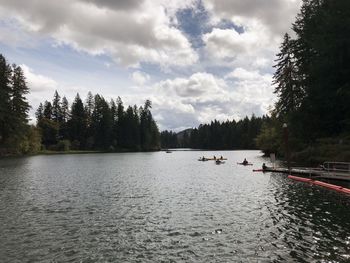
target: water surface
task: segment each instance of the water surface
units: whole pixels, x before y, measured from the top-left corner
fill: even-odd
[[[350,260],[350,197],[318,187],[289,180],[284,174],[254,173],[252,169],[261,167],[262,162],[267,162],[258,151],[228,151],[216,152],[182,151],[169,154],[163,152],[141,153],[66,155],[38,156],[24,158],[0,159],[0,262],[205,262],[346,262]],[[210,157],[214,155],[227,157],[225,164],[217,165],[212,161],[204,162],[196,161],[202,155]],[[238,165],[245,157],[255,165],[246,167]]]

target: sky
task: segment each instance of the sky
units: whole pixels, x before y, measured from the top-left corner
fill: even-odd
[[[217,119],[221,121],[244,118],[253,114],[260,116],[267,113],[276,99],[272,82],[274,61],[284,34],[291,31],[291,25],[300,9],[300,0],[125,0],[0,0],[0,52],[11,62],[22,66],[31,92],[27,97],[32,107],[30,115],[34,122],[34,113],[39,103],[52,98],[55,91],[72,102],[77,93],[84,99],[89,91],[102,95],[108,100],[121,97],[125,105],[142,105],[146,99],[152,100],[152,112],[161,131],[167,129],[178,131]]]

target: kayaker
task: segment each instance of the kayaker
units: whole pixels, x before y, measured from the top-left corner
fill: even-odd
[[[216,160],[216,156],[214,155],[213,159]]]
[[[220,159],[223,160],[223,156],[221,156]]]
[[[265,163],[262,164],[262,169],[265,170],[267,169],[267,167]]]
[[[248,163],[248,161],[246,159],[246,157],[242,163],[243,165],[247,165]]]

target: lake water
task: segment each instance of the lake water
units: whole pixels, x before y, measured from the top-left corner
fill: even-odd
[[[318,187],[293,181],[280,174],[251,172],[253,168],[260,168],[263,162],[268,162],[258,151],[222,151],[218,152],[180,151],[169,154],[162,152],[146,153],[95,154],[38,156],[23,158],[0,159],[0,262],[281,262],[348,262],[350,258],[350,197]],[[204,155],[209,157],[214,155],[227,157],[228,161],[221,165],[215,165],[214,161],[198,162],[197,158]],[[255,165],[246,167],[238,165],[245,157]]]

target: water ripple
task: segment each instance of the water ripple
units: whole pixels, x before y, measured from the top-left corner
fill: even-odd
[[[350,204],[349,197],[317,187],[291,181],[282,175],[252,173],[250,168],[234,165],[245,157],[255,163],[268,163],[256,151],[236,152],[223,153],[230,160],[220,167],[210,162],[196,162],[198,155],[218,155],[218,153],[178,152],[168,155],[161,153],[111,154],[60,156],[39,156],[27,158],[0,160],[0,256],[1,262],[60,262],[348,262],[350,258]]]

